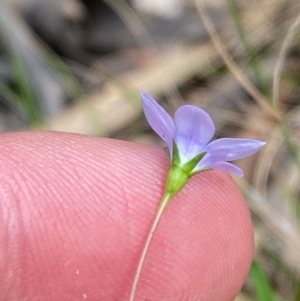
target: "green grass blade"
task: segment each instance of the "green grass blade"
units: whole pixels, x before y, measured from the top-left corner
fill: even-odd
[[[294,301],[300,301],[300,279],[297,284],[296,291],[296,293]]]
[[[253,261],[250,273],[250,277],[254,285],[256,292],[258,301],[275,301],[274,293],[272,288],[269,283],[268,279],[264,271],[258,262],[254,261]]]
[[[22,113],[22,109],[21,104],[20,106],[21,101],[18,95],[9,87],[2,81],[0,79],[0,95],[2,95],[5,101],[5,104],[13,111],[22,118],[24,118],[24,116]]]
[[[23,62],[20,56],[12,49],[9,51],[9,55],[16,87],[18,97],[16,98],[19,102],[25,112],[29,122],[32,125],[41,124],[42,118],[37,99],[31,83],[27,73]]]
[[[59,56],[48,47],[46,45],[45,47],[43,55],[45,61],[59,79],[63,87],[68,94],[72,99],[77,100],[81,98],[84,94],[84,90],[81,85],[73,75],[70,70],[69,68]]]

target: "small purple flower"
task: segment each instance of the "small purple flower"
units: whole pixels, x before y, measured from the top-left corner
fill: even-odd
[[[171,161],[174,162],[174,153],[178,152],[180,166],[184,166],[198,156],[200,158],[193,167],[191,171],[191,175],[209,169],[214,169],[227,172],[235,175],[241,177],[243,176],[243,171],[236,166],[228,162],[244,158],[253,154],[259,150],[265,143],[257,140],[234,138],[222,138],[210,142],[215,133],[215,126],[210,116],[204,111],[196,106],[188,105],[184,105],[177,109],[174,120],[168,114],[152,97],[145,93],[142,93],[142,98],[144,113],[152,129],[167,143],[170,153]]]

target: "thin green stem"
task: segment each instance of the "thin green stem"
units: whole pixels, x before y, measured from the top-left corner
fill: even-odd
[[[300,173],[300,163],[299,152],[297,147],[294,143],[292,139],[291,135],[288,128],[287,127],[283,122],[279,122],[278,124],[280,128],[286,144],[288,150],[291,156],[294,160],[299,171]]]
[[[241,40],[243,44],[251,65],[256,77],[260,84],[263,92],[267,97],[270,94],[268,85],[266,80],[261,69],[257,55],[257,54],[254,49],[250,42],[244,25],[241,19],[241,17],[235,2],[234,0],[227,0],[227,4],[230,11],[237,30]]]
[[[289,28],[282,45],[280,49],[280,51],[278,59],[277,59],[273,74],[273,78],[272,99],[272,103],[274,107],[278,107],[279,99],[279,86],[280,78],[284,63],[288,50],[295,36],[297,27],[300,25],[300,14],[299,14],[295,21],[292,24]]]
[[[138,283],[140,279],[143,267],[148,254],[149,248],[151,244],[152,240],[157,229],[162,216],[166,207],[173,196],[173,194],[166,192],[162,198],[154,219],[152,223],[145,242],[140,258],[138,264],[134,277],[133,282],[130,293],[129,300],[130,301],[134,301],[136,295]]]

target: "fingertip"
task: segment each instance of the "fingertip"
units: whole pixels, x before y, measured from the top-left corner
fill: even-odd
[[[139,252],[138,248],[158,203],[163,186],[163,181],[168,161],[163,151],[155,147],[108,139],[61,133],[31,132],[1,134],[0,153],[1,168],[0,177],[1,237],[1,241],[0,274],[0,285],[7,300],[81,300],[84,293],[91,300],[124,300],[135,265],[133,258]]]
[[[1,208],[6,208],[10,213],[2,216],[4,233],[5,241],[2,245],[10,263],[1,278],[9,281],[5,284],[8,300],[14,300],[12,296],[17,296],[21,300],[39,298],[46,301],[80,299],[83,295],[92,300],[126,300],[141,249],[163,192],[165,180],[169,164],[164,151],[156,147],[106,139],[76,135],[56,133],[17,133],[1,135],[0,153],[1,165]],[[231,300],[240,288],[248,272],[253,252],[253,234],[250,215],[243,196],[234,182],[229,176],[221,172],[209,171],[194,176],[170,204],[160,224],[149,253],[138,289],[137,301],[142,299],[174,301],[179,300]],[[21,282],[14,282],[8,275],[20,276]]]

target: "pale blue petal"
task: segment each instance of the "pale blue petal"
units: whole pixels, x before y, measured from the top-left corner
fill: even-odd
[[[221,161],[232,161],[244,158],[253,154],[259,150],[266,143],[261,141],[249,139],[233,138],[222,138],[213,141],[206,146],[203,151],[207,152],[207,156],[203,159],[201,163],[210,165],[214,162]]]
[[[210,116],[206,112],[195,106],[189,105],[184,105],[177,110],[175,114],[175,124],[177,132],[175,140],[177,143],[182,163],[186,163],[192,159],[200,153],[205,145],[210,141],[213,136],[215,132],[215,127],[213,122]]]
[[[221,171],[229,173],[235,175],[239,177],[243,177],[243,173],[242,169],[241,169],[235,165],[227,162],[220,162],[220,161],[212,164],[211,167],[212,169]]]
[[[172,119],[169,115],[151,96],[146,93],[142,92],[141,94],[143,106],[144,113],[148,122],[154,131],[167,143],[171,155],[172,157],[173,145],[173,140],[175,137],[175,127],[174,123]]]

